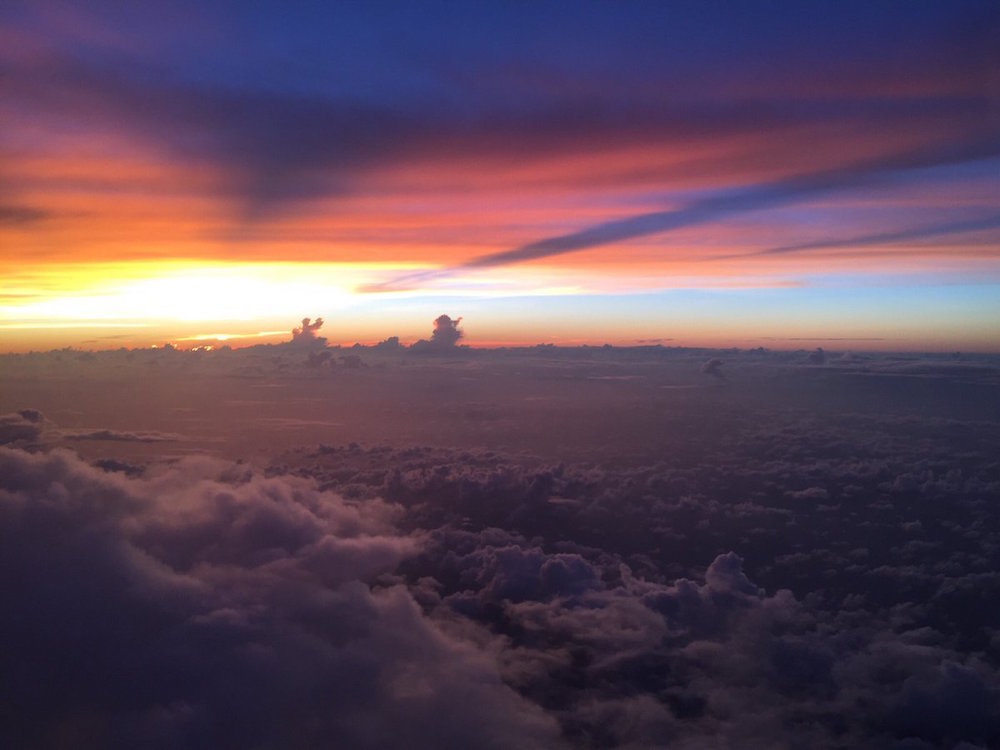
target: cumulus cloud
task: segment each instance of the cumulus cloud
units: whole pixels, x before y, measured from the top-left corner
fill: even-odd
[[[455,346],[464,333],[457,327],[463,318],[453,319],[445,313],[434,320],[434,325],[431,337],[431,343],[442,348]]]
[[[721,369],[724,363],[721,359],[715,358],[711,358],[704,363],[701,368],[702,373],[723,379],[725,379],[725,375]]]
[[[0,444],[12,443],[18,441],[30,441],[39,437],[43,428],[44,416],[36,409],[24,409],[13,413],[0,415]]]
[[[847,746],[860,748],[986,746],[996,743],[996,659],[982,659],[995,639],[988,601],[1000,593],[989,555],[968,557],[968,544],[995,544],[983,499],[994,481],[995,464],[986,457],[997,428],[930,419],[842,418],[804,414],[742,420],[711,454],[685,453],[659,464],[617,469],[584,465],[528,466],[488,451],[428,449],[330,449],[310,472],[326,479],[362,477],[407,508],[402,522],[435,529],[419,554],[400,567],[425,609],[446,628],[496,654],[505,682],[555,714],[566,737],[575,745],[615,747]],[[906,717],[913,706],[953,691],[968,690],[967,716],[954,700],[922,721]],[[961,476],[946,458],[959,444],[971,459]],[[699,426],[715,420],[698,413]]]
[[[495,642],[507,681],[546,705],[556,706],[566,735],[582,746],[633,747],[829,746],[886,747],[899,740],[949,747],[960,740],[984,742],[996,737],[996,670],[936,645],[907,646],[905,638],[883,631],[876,633],[812,608],[785,589],[769,595],[750,581],[735,553],[719,554],[704,573],[704,584],[686,578],[664,585],[634,578],[626,567],[597,576],[576,577],[577,586],[561,591],[539,589],[544,567],[506,551],[501,565],[476,566],[475,587],[444,597],[442,604],[485,623],[500,639]],[[885,648],[897,654],[894,676],[886,678]],[[529,560],[539,551],[523,550]]]
[[[316,318],[314,322],[308,317],[302,319],[301,325],[292,329],[292,338],[293,342],[305,342],[310,341],[325,340],[318,336],[317,332],[323,326],[324,322],[323,318]]]
[[[433,321],[433,327],[430,340],[422,339],[414,343],[410,350],[419,353],[430,353],[455,350],[458,342],[464,335],[462,330],[458,326],[462,319],[461,317],[453,319],[447,314],[442,314]]]
[[[68,743],[75,747],[320,746],[334,742],[354,747],[551,747],[559,744],[555,722],[503,684],[489,656],[445,634],[422,614],[411,596],[400,586],[372,586],[377,577],[417,549],[420,540],[392,532],[393,509],[383,503],[351,504],[300,479],[242,476],[237,482],[220,480],[227,467],[204,459],[186,461],[141,480],[95,470],[67,452],[34,455],[5,448],[0,453],[0,525],[9,541],[0,550],[3,609],[18,616],[2,618],[0,635],[8,645],[0,659],[6,687],[2,734],[17,747],[48,747]]]

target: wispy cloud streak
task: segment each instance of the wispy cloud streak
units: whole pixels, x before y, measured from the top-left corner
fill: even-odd
[[[502,266],[556,256],[686,227],[704,224],[739,214],[784,206],[839,190],[891,182],[908,172],[993,157],[1000,153],[1000,138],[991,134],[933,148],[902,152],[840,168],[795,176],[740,189],[722,191],[694,201],[680,209],[653,212],[599,224],[574,232],[550,237],[507,250],[480,256],[448,268],[404,274],[388,281],[364,286],[360,291],[375,292],[401,291],[470,270]]]
[[[880,244],[887,244],[926,239],[1000,228],[1000,214],[994,214],[986,217],[981,217],[894,231],[875,233],[847,238],[819,240],[811,242],[781,246],[746,254],[725,256],[729,258],[787,254],[812,250],[870,246]]]

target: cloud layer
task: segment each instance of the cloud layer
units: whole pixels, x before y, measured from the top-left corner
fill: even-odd
[[[15,746],[52,747],[312,747],[334,741],[356,747],[416,747],[469,747],[547,747],[557,740],[557,724],[502,683],[491,660],[464,642],[449,638],[424,616],[405,588],[390,584],[372,588],[372,581],[418,549],[419,540],[392,532],[393,508],[382,503],[351,504],[300,479],[259,477],[242,468],[191,459],[143,480],[91,468],[68,453],[30,454],[5,448],[0,457],[0,524],[10,539],[0,553],[5,618],[0,628],[4,642],[17,647],[4,650],[3,736]]]
[[[986,748],[1000,741],[1000,644],[990,604],[1000,595],[998,532],[990,500],[1000,488],[992,447],[998,436],[995,422],[933,414],[920,396],[923,383],[994,387],[995,369],[948,360],[876,362],[861,358],[810,365],[807,352],[781,355],[794,378],[826,378],[828,394],[852,377],[854,406],[867,391],[884,409],[883,387],[915,389],[905,408],[872,415],[811,406],[783,380],[774,386],[784,405],[781,409],[726,400],[753,371],[766,370],[767,352],[727,355],[725,383],[700,374],[703,352],[690,355],[690,376],[716,406],[671,417],[681,439],[655,460],[550,463],[478,448],[335,445],[288,451],[266,468],[201,457],[131,463],[104,459],[91,464],[67,451],[0,450],[0,594],[0,639],[16,645],[0,655],[4,677],[0,733],[20,747],[313,747],[337,742],[355,747],[722,748],[731,747]],[[619,414],[604,403],[603,438],[637,417]],[[541,369],[562,391],[577,387],[551,362]],[[592,393],[611,384],[627,395],[634,381],[594,377]],[[461,393],[447,389],[449,409],[465,408]],[[9,422],[33,424],[37,411],[25,409]],[[445,375],[434,361],[425,366],[439,384]],[[441,426],[461,419],[437,407]],[[364,376],[371,389],[379,369]]]

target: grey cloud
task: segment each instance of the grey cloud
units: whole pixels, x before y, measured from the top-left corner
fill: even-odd
[[[834,414],[824,411],[793,414],[752,412],[717,434],[718,447],[700,459],[665,456],[661,464],[618,469],[565,465],[539,469],[488,452],[418,449],[328,454],[354,477],[377,464],[399,468],[371,479],[425,525],[453,524],[462,528],[431,533],[427,550],[403,564],[405,575],[437,582],[425,605],[440,619],[471,618],[493,636],[480,641],[498,652],[506,680],[535,701],[555,707],[564,732],[578,744],[701,747],[752,742],[768,746],[778,736],[805,746],[889,747],[899,742],[946,748],[964,741],[989,746],[996,714],[983,698],[995,697],[996,663],[978,663],[974,653],[989,647],[992,624],[986,615],[997,584],[990,555],[967,556],[970,540],[993,538],[982,496],[995,480],[988,447],[996,437],[996,425],[917,416]],[[948,662],[960,665],[972,697],[968,718],[949,708],[924,722],[902,720],[906,707],[937,686]],[[540,571],[569,553],[579,566],[563,588],[547,588]],[[900,660],[887,688],[880,653],[904,654],[919,630],[921,660]],[[970,460],[960,478],[951,457],[957,445]],[[704,569],[704,550],[738,550],[722,554]],[[701,414],[685,425],[716,421],[719,415]],[[788,380],[775,386],[788,404]],[[781,355],[792,368],[802,352]],[[898,476],[913,478],[895,488]]]
[[[0,415],[0,444],[11,443],[21,441],[31,441],[37,439],[42,434],[44,418],[40,411],[33,409],[24,409],[17,412]]]
[[[433,322],[433,327],[430,340],[421,339],[412,345],[411,351],[424,354],[431,353],[449,352],[455,350],[459,340],[463,337],[464,332],[458,327],[462,319],[461,317],[453,319],[447,314],[440,314]]]
[[[711,358],[704,363],[701,368],[702,373],[723,379],[725,379],[725,376],[721,369],[725,363],[721,359],[715,358]]]
[[[462,331],[457,327],[463,318],[460,317],[453,320],[450,316],[443,314],[435,318],[431,339],[431,343],[442,347],[447,347],[454,346],[463,335]]]
[[[303,318],[300,326],[296,327],[292,330],[292,342],[317,341],[326,341],[318,336],[317,332],[323,325],[325,321],[321,318],[317,318],[314,322],[309,318]]]
[[[881,232],[844,238],[834,238],[771,248],[749,255],[770,255],[802,252],[821,249],[856,248],[881,244],[894,244],[909,241],[915,241],[1000,228],[1000,216],[989,216],[942,223],[887,232]]]
[[[144,470],[143,466],[133,464],[113,458],[106,458],[94,461],[94,465],[103,470],[109,472],[119,472],[133,477],[141,475]]]
[[[31,225],[51,217],[51,212],[44,210],[27,206],[7,205],[0,204],[0,225],[4,224],[17,226],[22,225]]]
[[[62,429],[59,433],[63,439],[77,441],[106,441],[147,443],[170,442],[180,440],[180,435],[156,431],[126,431],[103,428],[90,430],[84,429]]]

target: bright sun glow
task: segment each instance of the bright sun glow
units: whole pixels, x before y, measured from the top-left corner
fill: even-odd
[[[326,315],[359,301],[358,291],[375,280],[385,280],[400,272],[400,266],[387,267],[373,264],[317,263],[271,263],[215,265],[177,263],[137,265],[125,269],[112,265],[95,265],[12,281],[7,304],[0,303],[0,328],[13,329],[83,326],[92,327],[133,327],[157,323],[209,323],[219,321],[295,320],[321,310]],[[613,274],[600,277],[552,268],[471,271],[454,278],[443,278],[422,288],[396,291],[389,295],[397,298],[457,296],[476,298],[532,296],[569,296],[586,292],[610,293],[666,286],[678,288],[729,286],[730,279],[673,277],[620,278]],[[764,279],[751,281],[739,280],[739,285],[786,286],[785,280]],[[369,302],[379,295],[362,295]]]
[[[350,266],[313,266],[268,264],[173,269],[132,278],[109,281],[87,278],[75,289],[6,306],[3,315],[18,325],[31,324],[40,327],[51,321],[136,323],[140,321],[167,321],[200,322],[286,317],[294,320],[305,310],[339,308],[347,302],[357,281],[358,269]]]

